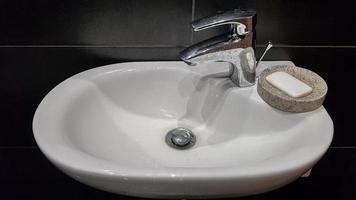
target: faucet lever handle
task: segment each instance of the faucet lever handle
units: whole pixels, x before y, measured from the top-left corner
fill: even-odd
[[[200,19],[193,22],[192,21],[192,26],[194,31],[199,31],[213,27],[223,25],[227,25],[227,24],[231,25],[231,26],[233,33],[237,33],[239,35],[245,35],[249,32],[245,30],[247,29],[246,25],[240,22],[239,21],[239,20],[244,19],[251,18],[255,17],[256,13],[255,11],[245,11],[238,9],[233,9],[235,10],[231,10],[211,16]]]

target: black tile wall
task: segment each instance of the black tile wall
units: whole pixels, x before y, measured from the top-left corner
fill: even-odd
[[[354,1],[346,0],[335,1],[327,0],[300,1],[284,0],[172,0],[111,0],[99,1],[79,0],[75,1],[63,0],[32,0],[1,0],[0,5],[0,117],[1,124],[0,141],[0,199],[136,199],[129,197],[116,195],[93,189],[71,179],[52,166],[36,146],[32,133],[32,118],[37,106],[45,95],[56,85],[65,79],[81,71],[107,64],[129,61],[160,60],[178,60],[177,55],[186,46],[221,33],[228,27],[216,27],[210,30],[192,33],[189,21],[230,8],[252,8],[258,12],[257,35],[257,55],[261,55],[263,44],[270,40],[277,45],[267,55],[266,60],[292,60],[296,65],[310,69],[321,75],[328,82],[329,90],[324,106],[332,117],[335,127],[332,147],[313,170],[311,177],[297,180],[286,187],[264,194],[248,197],[241,199],[343,199],[347,200],[356,199],[356,193],[353,189],[356,185],[356,135],[353,129],[353,115],[356,111],[353,100],[352,88],[355,84],[353,80],[356,68],[352,60],[356,55],[356,30],[352,25],[356,17]]]
[[[68,0],[35,0],[31,1],[23,0],[2,0],[0,3],[0,44],[98,44],[133,45],[137,46],[144,45],[185,45],[189,43],[190,38],[191,4],[191,0],[151,0],[147,1],[143,0],[112,0],[98,1],[78,0],[74,1]]]

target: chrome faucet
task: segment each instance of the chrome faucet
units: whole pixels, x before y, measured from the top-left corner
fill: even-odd
[[[208,17],[192,22],[193,31],[198,31],[221,25],[230,25],[230,30],[228,33],[203,41],[185,49],[180,54],[180,58],[188,64],[193,65],[200,63],[212,61],[223,62],[227,62],[231,63],[228,77],[229,76],[234,83],[239,87],[246,87],[254,85],[255,83],[256,60],[254,51],[255,45],[255,39],[256,11],[244,11],[239,9],[235,9],[223,13]]]

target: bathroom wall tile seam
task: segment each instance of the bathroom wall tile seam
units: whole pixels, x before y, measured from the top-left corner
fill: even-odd
[[[191,21],[194,21],[195,17],[195,0],[192,0],[192,4],[191,17]],[[190,44],[191,46],[194,42],[194,31],[195,30],[191,29],[190,34]]]
[[[42,45],[44,44],[38,45],[27,45],[15,44],[13,45],[0,45],[0,48],[184,48],[189,47],[184,45],[180,46],[176,45],[57,45]],[[335,48],[339,49],[342,48],[348,49],[352,49],[356,48],[356,46],[352,46],[352,45],[348,46],[342,45],[337,46],[335,45],[303,45],[281,44],[274,44],[273,46],[277,48]],[[256,44],[256,47],[260,48],[264,48],[267,44]]]
[[[189,46],[165,45],[129,45],[131,46],[125,45],[41,45],[26,45],[17,44],[13,45],[0,45],[0,48],[185,48]]]
[[[282,48],[335,48],[339,49],[340,48],[346,48],[344,49],[352,48],[350,49],[356,48],[356,46],[350,45],[351,46],[341,45],[303,45],[285,44],[273,44],[273,47]],[[264,47],[267,45],[265,44],[256,44],[256,47]]]

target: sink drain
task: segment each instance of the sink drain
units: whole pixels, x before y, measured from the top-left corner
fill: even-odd
[[[170,146],[176,149],[187,149],[191,147],[195,144],[196,140],[196,138],[192,131],[189,131],[191,130],[185,128],[179,127],[180,128],[176,128],[168,132],[166,136],[166,143]]]

